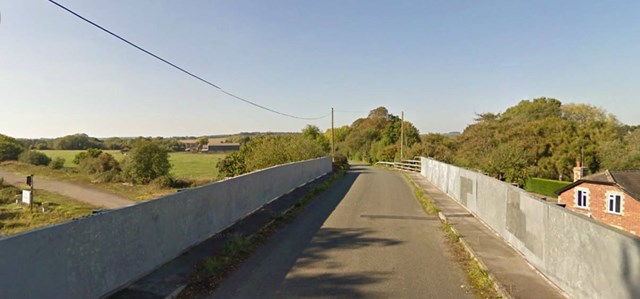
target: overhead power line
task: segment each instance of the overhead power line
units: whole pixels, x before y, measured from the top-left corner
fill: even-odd
[[[228,92],[219,86],[201,77],[196,75],[177,65],[145,49],[109,30],[82,16],[68,8],[52,0],[48,1],[68,12],[90,24],[98,28],[116,38],[145,53],[196,79],[213,87],[225,94],[236,99],[264,110],[284,116],[297,119],[310,120],[318,120],[329,116],[329,114],[319,117],[301,117],[281,112],[259,104]]]

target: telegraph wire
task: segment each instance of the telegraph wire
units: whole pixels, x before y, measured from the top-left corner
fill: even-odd
[[[241,101],[267,111],[291,118],[306,120],[317,120],[330,116],[326,115],[319,117],[301,117],[285,113],[275,110],[238,96],[226,91],[221,87],[186,70],[167,60],[162,58],[155,54],[137,45],[109,30],[86,18],[53,0],[48,0],[53,4],[70,13],[88,23],[98,28],[114,37],[147,54],[198,80],[215,88],[227,95]]]

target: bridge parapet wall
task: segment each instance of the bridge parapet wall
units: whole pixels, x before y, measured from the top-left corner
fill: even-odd
[[[521,253],[536,268],[573,298],[640,298],[640,238],[631,235],[537,198],[518,188],[482,174],[423,157],[421,173],[424,177],[465,207],[489,226],[507,242]]]
[[[0,239],[0,293],[2,298],[95,298],[100,297],[144,275],[181,254],[182,252],[214,235],[274,199],[305,183],[331,171],[331,157],[317,159],[277,166],[177,193],[135,205],[25,233]]]

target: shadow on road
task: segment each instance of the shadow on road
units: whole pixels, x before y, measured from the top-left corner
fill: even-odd
[[[324,228],[317,233],[302,255],[297,261],[297,267],[313,267],[315,263],[331,263],[328,253],[333,250],[342,250],[357,249],[362,247],[379,246],[394,246],[402,243],[402,241],[384,238],[368,237],[377,231],[366,228],[357,228],[353,229],[343,228]]]
[[[297,261],[307,265],[327,259],[326,252],[331,250],[352,249],[368,246],[394,246],[400,241],[370,237],[374,231],[366,229],[320,229],[325,221],[345,197],[358,177],[372,171],[367,168],[356,166],[345,173],[344,177],[302,209],[295,220],[283,228],[232,276],[227,280],[212,294],[212,298],[282,298],[279,289],[284,286],[285,278]],[[300,276],[287,280],[286,284],[301,284],[314,290],[307,292],[303,290],[293,296],[316,296],[320,294],[331,294],[338,296],[359,297],[362,286],[378,282],[385,277],[386,273],[362,273],[343,275],[320,273],[316,275]]]
[[[294,273],[285,279],[279,292],[279,296],[300,298],[309,297],[342,297],[357,298],[383,295],[368,290],[367,286],[377,284],[389,277],[392,273],[384,272],[328,273],[322,270],[340,268],[344,266],[333,260],[331,254],[335,252],[373,246],[394,246],[402,243],[402,241],[385,238],[369,237],[377,231],[365,228],[353,229],[324,228],[319,231],[305,250],[302,256],[297,259],[296,269],[314,269],[308,273]]]
[[[384,294],[380,294],[375,292],[366,290],[366,285],[377,284],[392,273],[374,272],[365,272],[367,273],[337,275],[328,273],[315,275],[301,276],[293,278],[287,280],[287,284],[295,285],[301,287],[281,292],[275,297],[294,298],[354,298],[377,297],[385,297]]]

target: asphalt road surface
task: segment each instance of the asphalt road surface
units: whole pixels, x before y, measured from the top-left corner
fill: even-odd
[[[34,185],[36,190],[41,189],[61,194],[77,200],[91,204],[97,207],[102,207],[110,209],[123,207],[135,204],[134,201],[109,193],[88,187],[70,183],[40,178],[36,175],[34,178]],[[0,171],[0,177],[4,178],[6,182],[12,185],[18,186],[26,184],[26,177],[27,176],[4,171]]]
[[[324,192],[307,206],[294,221],[279,231],[216,290],[210,298],[329,298],[344,297],[355,298],[473,298],[463,273],[451,257],[437,216],[427,215],[415,200],[410,186],[399,172],[357,165],[330,189]]]

